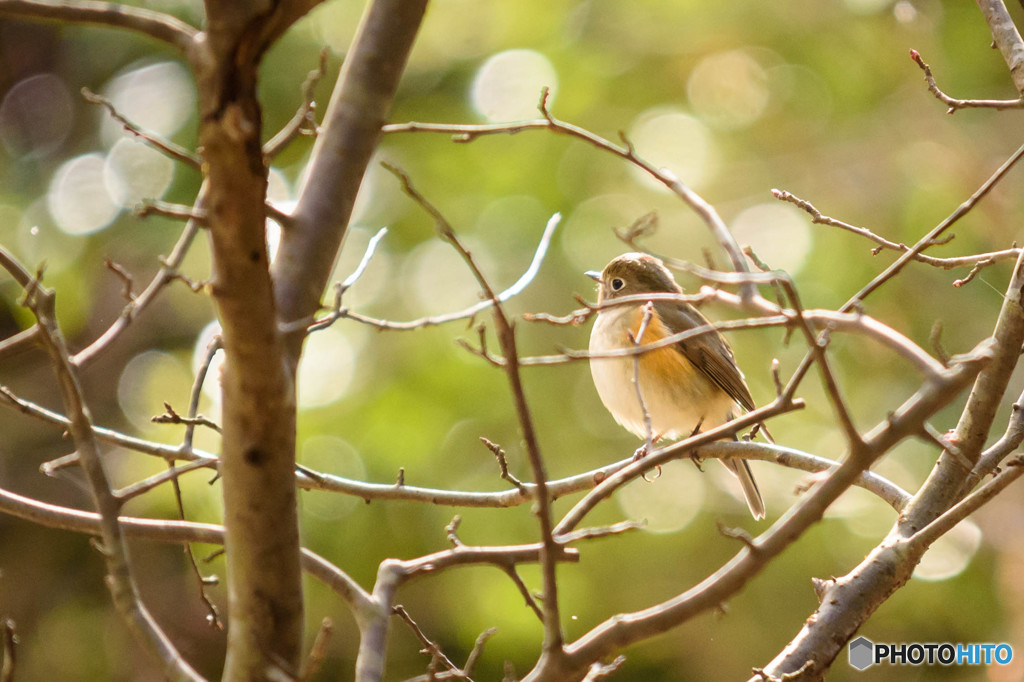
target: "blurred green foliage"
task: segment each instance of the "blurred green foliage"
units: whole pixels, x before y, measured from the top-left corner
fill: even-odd
[[[483,65],[494,55],[516,48],[543,55],[556,75],[551,113],[615,141],[620,130],[641,133],[652,115],[699,131],[682,153],[684,164],[699,141],[706,163],[691,176],[681,173],[730,223],[781,187],[811,201],[825,213],[910,244],[964,200],[1019,145],[1019,113],[967,110],[948,117],[907,55],[917,48],[947,92],[958,97],[1013,98],[1009,75],[974,4],[955,0],[875,0],[705,3],[601,0],[498,3],[434,0],[394,106],[393,121],[483,122],[473,99]],[[676,199],[639,178],[621,161],[578,142],[535,131],[456,144],[439,134],[387,136],[377,156],[401,166],[466,239],[496,287],[508,286],[525,269],[547,218],[561,211],[564,221],[536,281],[507,307],[513,313],[570,311],[575,292],[593,298],[592,283],[582,275],[626,249],[611,232],[656,209],[661,230],[646,243],[654,250],[702,263],[705,249],[724,264],[703,224]],[[505,446],[515,475],[529,478],[505,377],[453,343],[477,334],[463,323],[411,332],[379,333],[346,321],[337,325],[350,356],[341,398],[299,414],[300,459],[321,470],[390,483],[403,467],[408,484],[470,490],[503,488],[481,435]],[[144,283],[176,240],[180,225],[163,217],[140,221],[125,209],[105,228],[81,237],[61,233],[46,206],[56,172],[76,155],[108,151],[116,137],[100,133],[105,113],[77,97],[82,86],[102,93],[115,76],[175,58],[148,40],[106,29],[0,22],[0,96],[40,73],[55,75],[69,96],[67,127],[44,148],[23,143],[32,125],[7,123],[0,163],[0,241],[32,266],[46,262],[64,330],[77,349],[92,341],[121,311],[121,283],[102,263],[110,257]],[[720,613],[704,614],[671,633],[628,650],[621,680],[742,679],[781,650],[817,605],[809,578],[846,574],[883,535],[894,517],[880,501],[851,493],[836,510],[754,580]],[[104,591],[101,562],[85,538],[0,516],[0,612],[19,624],[19,673],[26,679],[154,679],[159,675],[118,620]],[[664,534],[644,531],[582,545],[582,563],[559,567],[567,631],[574,638],[616,612],[642,608],[695,585],[735,553],[738,544],[716,532],[716,520],[757,531],[728,479],[692,471],[696,486],[708,480],[703,509],[686,528]],[[891,599],[861,631],[875,641],[1005,641],[1024,646],[1018,568],[1022,542],[1014,488],[977,516],[984,540],[945,581],[914,581]],[[470,277],[388,173],[374,167],[337,278],[352,271],[372,230],[390,227],[379,254],[346,300],[358,312],[398,320],[457,309],[478,300]],[[406,503],[363,503],[316,491],[302,494],[304,542],[370,587],[381,559],[414,557],[447,547],[443,526],[458,512],[464,542],[481,544],[530,542],[538,536],[531,509],[459,510]],[[150,425],[130,414],[160,414],[163,400],[184,409],[196,336],[214,315],[206,297],[175,285],[83,377],[96,422],[164,442],[176,442],[178,427]],[[476,679],[499,679],[506,659],[523,675],[536,657],[542,630],[507,576],[491,568],[463,568],[409,584],[398,599],[454,661],[463,661],[479,632],[495,626]],[[947,351],[964,352],[991,332],[1009,265],[987,269],[963,289],[950,284],[966,274],[914,264],[867,301],[867,312],[927,347],[934,321],[942,320]],[[584,363],[526,370],[525,382],[551,477],[571,475],[630,455],[637,443],[602,410]],[[895,257],[854,235],[818,226],[798,212],[776,229],[755,225],[749,241],[797,264],[791,269],[807,307],[837,307]],[[330,0],[283,37],[264,60],[261,89],[267,138],[289,119],[299,102],[299,87],[324,44],[333,48],[316,99],[324,107],[362,4]],[[224,635],[208,629],[180,548],[135,544],[133,553],[143,597],[190,659],[208,676],[218,676]],[[0,486],[46,500],[84,508],[88,499],[74,474],[46,480],[36,467],[71,449],[56,430],[4,410],[0,412]],[[863,339],[837,338],[833,364],[860,429],[867,430],[914,392],[921,379],[908,364]],[[1009,247],[1024,216],[1018,197],[1024,182],[1019,169],[955,228],[956,240],[933,253],[958,256]],[[800,390],[809,407],[771,424],[778,442],[834,459],[844,453],[830,410],[813,375]],[[803,351],[777,331],[747,331],[730,336],[756,399],[772,396],[771,358],[791,372]],[[308,580],[308,637],[326,616],[336,624],[321,679],[350,679],[357,631],[343,604],[320,585]],[[0,366],[0,383],[49,406],[59,405],[53,379],[40,352]],[[877,468],[912,490],[929,471],[936,447],[908,441]],[[558,346],[585,347],[589,329],[517,323],[522,352],[545,355]],[[397,621],[390,645],[389,680],[415,676],[428,662],[410,631]],[[801,475],[755,463],[772,520],[791,504]],[[202,522],[219,520],[218,488],[198,472],[182,481],[188,517]],[[9,335],[29,324],[12,281],[0,278],[0,334]],[[164,467],[142,455],[112,451],[111,470],[121,485]],[[301,138],[274,163],[293,197],[312,143]],[[722,54],[747,67],[747,81],[727,69],[712,73],[710,93],[696,89],[691,74]],[[128,513],[168,517],[176,513],[169,489],[129,504]],[[201,178],[179,166],[163,199],[190,204]],[[165,352],[159,371],[144,369],[126,387],[123,369],[147,349]],[[195,280],[208,276],[209,258],[201,235],[183,268]],[[978,670],[900,670],[901,678],[977,679]],[[202,14],[195,2],[151,3],[195,23]],[[681,142],[671,131],[638,153],[655,160]],[[172,134],[175,143],[195,146],[195,113]],[[831,678],[884,679],[886,670],[856,675],[839,659]],[[626,512],[612,502],[591,516],[594,524],[621,520]],[[962,399],[933,420],[939,430],[953,427]],[[528,586],[540,589],[536,567],[523,568]],[[216,438],[203,433],[198,445],[216,451]],[[222,585],[211,592],[222,606],[227,596]],[[223,573],[217,558],[202,570]]]

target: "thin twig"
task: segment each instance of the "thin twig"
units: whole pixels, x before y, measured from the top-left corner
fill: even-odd
[[[203,360],[198,367],[191,391],[188,409],[188,419],[198,419],[198,409],[203,387],[214,357],[222,348],[222,337],[217,333],[210,340],[204,352]],[[194,438],[195,424],[187,423],[181,447],[182,450],[191,452]]]
[[[146,493],[163,484],[175,479],[182,474],[208,467],[209,463],[204,460],[195,460],[179,466],[171,465],[169,469],[136,482],[115,491],[115,495],[122,503]],[[54,468],[50,468],[46,473],[51,474]]]
[[[500,477],[513,485],[518,490],[523,493],[527,492],[526,488],[520,480],[512,474],[509,470],[505,451],[501,446],[484,437],[480,437],[481,442],[490,450],[495,457],[498,464]]]
[[[392,607],[394,613],[400,617],[409,627],[424,647],[422,651],[440,662],[451,671],[461,671],[459,667],[447,657],[437,644],[430,639],[410,615],[403,605],[397,604]]]
[[[493,290],[470,253],[461,242],[441,212],[416,190],[408,176],[395,166],[385,166],[401,181],[404,191],[431,216],[440,235],[456,249],[472,272],[487,299],[492,302],[498,339],[506,360],[505,372],[509,381],[521,432],[537,490],[535,511],[540,526],[541,542],[540,560],[543,584],[544,641],[543,650],[546,657],[558,659],[562,652],[564,639],[560,619],[557,592],[556,561],[562,550],[553,536],[551,504],[547,489],[547,475],[529,406],[523,389],[518,361],[518,352],[514,330],[503,309],[502,302]],[[536,269],[532,263],[529,272]]]
[[[150,422],[160,424],[184,424],[191,427],[200,426],[204,426],[221,434],[221,427],[211,420],[202,415],[190,416],[183,416],[177,413],[169,403],[164,402],[165,414],[152,416]]]
[[[161,268],[142,292],[123,308],[117,320],[112,324],[94,341],[74,355],[71,359],[76,367],[84,367],[94,360],[124,332],[137,315],[141,314],[170,282],[182,277],[178,271],[200,228],[199,222],[191,219],[185,226],[169,257],[160,259]],[[198,193],[193,210],[202,213],[206,192],[206,182],[204,182]]]
[[[544,624],[544,614],[533,595],[523,581],[516,569],[515,565],[507,565],[501,567],[512,581],[524,599],[526,606],[530,608],[536,616],[540,623]]]
[[[905,244],[890,241],[866,228],[856,226],[824,215],[810,202],[783,190],[773,189],[772,193],[775,198],[792,204],[808,213],[813,224],[821,224],[836,227],[864,237],[886,249],[904,253],[908,252],[912,248]],[[1015,247],[995,252],[958,257],[948,257],[944,258],[929,256],[922,253],[913,254],[914,260],[947,270],[964,267],[978,267],[979,263],[993,264],[997,262],[1016,258],[1021,249]],[[967,281],[957,279],[953,286],[962,286]],[[937,240],[925,246],[938,245]]]
[[[297,111],[282,129],[263,145],[263,154],[266,159],[272,159],[284,150],[294,139],[303,134],[316,135],[318,127],[314,116],[316,107],[314,102],[315,88],[326,72],[327,61],[330,51],[325,46],[319,54],[318,66],[309,72],[301,87],[302,101]]]
[[[468,125],[437,124],[416,122],[386,125],[381,129],[385,133],[407,133],[414,132],[451,134],[455,142],[470,142],[482,136],[496,134],[514,134],[525,130],[544,129],[579,139],[598,149],[611,153],[638,167],[674,193],[701,218],[721,247],[728,255],[734,269],[738,272],[747,272],[748,268],[740,248],[717,212],[711,205],[666,169],[655,166],[638,155],[630,142],[623,135],[622,146],[617,145],[585,129],[559,120],[552,116],[548,108],[548,88],[543,88],[539,105],[543,119],[504,124]],[[741,292],[744,298],[753,296],[755,292],[752,285],[744,284]]]
[[[143,199],[134,209],[135,216],[141,219],[145,219],[153,215],[157,215],[180,221],[190,221],[204,227],[208,226],[206,211],[197,208],[155,199]]]
[[[201,159],[195,154],[171,141],[142,128],[128,119],[118,111],[110,100],[94,92],[87,87],[83,87],[80,92],[83,98],[89,103],[102,106],[107,109],[110,116],[119,123],[126,131],[140,139],[148,145],[172,159],[183,163],[196,170],[201,168]]]
[[[484,631],[478,636],[470,653],[467,657],[463,670],[467,676],[471,675],[487,641],[497,633],[497,629],[492,627]]]
[[[39,19],[98,25],[124,29],[144,35],[172,46],[182,54],[189,55],[195,45],[198,30],[173,16],[140,7],[94,0],[79,0],[73,3],[56,0],[5,0],[0,7],[0,15],[9,18]]]
[[[633,357],[633,382],[636,395],[642,413],[645,426],[645,452],[651,452],[654,447],[654,436],[651,418],[648,406],[645,400],[640,382],[640,367],[641,355],[636,353]],[[634,348],[642,346],[644,334],[654,314],[654,304],[651,300],[643,305],[643,316],[635,338],[630,331],[629,336]]]
[[[221,620],[219,611],[207,592],[207,584],[216,583],[216,578],[205,577],[199,569],[191,543],[184,543],[183,550],[192,574],[195,579],[200,598],[207,612],[206,621],[209,626],[216,630],[223,630],[224,626]],[[185,521],[186,517],[178,473],[177,469],[173,463],[169,463],[169,471],[173,488],[178,515],[180,520]]]
[[[946,105],[948,114],[954,114],[957,110],[967,108],[990,108],[998,110],[1016,109],[1024,107],[1024,98],[1009,100],[975,99],[959,99],[949,96],[939,88],[929,66],[923,59],[917,50],[910,49],[910,57],[922,70],[929,90],[937,99]]]
[[[25,304],[35,315],[61,391],[62,399],[69,416],[68,427],[79,455],[79,461],[88,481],[93,500],[99,512],[102,542],[102,553],[107,567],[107,581],[114,603],[130,628],[152,654],[164,664],[167,674],[177,680],[202,680],[201,676],[186,662],[149,613],[139,598],[125,551],[123,538],[118,519],[121,503],[111,490],[102,462],[88,409],[84,402],[80,383],[63,337],[56,323],[54,294],[35,280],[26,289]]]
[[[610,536],[619,535],[646,527],[646,522],[642,521],[625,521],[605,526],[580,529],[558,536],[558,542],[565,544],[571,544],[579,541],[586,540],[604,538]]]
[[[350,319],[381,330],[400,331],[409,331],[473,318],[493,305],[493,300],[485,299],[462,310],[444,314],[424,317],[407,321],[394,321],[375,318],[351,311],[346,307],[340,305],[340,298],[336,294],[335,302],[336,306],[330,313],[319,320],[306,319],[282,324],[282,330],[287,332],[308,325],[308,331],[314,331],[329,326],[339,319]],[[561,220],[561,215],[556,213],[548,221],[528,268],[516,282],[496,296],[499,302],[505,302],[521,292],[533,281],[545,257],[555,231]]]
[[[104,258],[104,262],[105,266],[121,279],[123,284],[122,296],[129,302],[133,302],[136,297],[132,290],[133,286],[133,279],[130,273],[124,267],[108,258]]]
[[[14,682],[15,678],[16,664],[16,649],[17,639],[15,622],[9,618],[2,618],[2,649],[0,649],[0,653],[2,653],[2,665],[0,665],[0,682]]]
[[[315,638],[313,644],[300,672],[297,682],[306,682],[314,678],[320,670],[327,653],[327,646],[334,629],[333,622],[330,618],[325,617],[322,621]]]

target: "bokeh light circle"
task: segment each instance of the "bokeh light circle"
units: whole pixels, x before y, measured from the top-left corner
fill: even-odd
[[[623,512],[631,519],[646,522],[646,529],[655,532],[673,532],[683,529],[695,518],[703,503],[706,486],[701,475],[690,463],[676,460],[662,465],[660,475],[655,472],[648,473],[649,481],[637,479],[618,492],[616,498]]]
[[[634,122],[630,128],[628,135],[639,155],[656,167],[667,169],[687,185],[698,186],[712,178],[717,165],[717,151],[710,132],[704,124],[692,115],[671,108],[657,107],[643,112]],[[630,167],[632,174],[646,186],[668,190],[660,183],[638,168]]]
[[[345,395],[351,386],[356,369],[356,353],[353,347],[339,327],[333,326],[310,334],[305,341],[297,378],[298,386],[297,400],[299,409],[315,408],[331,404]]]
[[[962,521],[949,532],[934,542],[915,569],[913,575],[916,578],[928,581],[937,581],[944,580],[957,576],[965,570],[982,544],[982,532],[976,524],[969,520]]]
[[[794,274],[800,270],[809,254],[812,246],[812,235],[805,215],[792,206],[776,202],[758,204],[744,210],[735,217],[731,225],[732,232],[741,246],[749,245],[758,257],[773,269],[779,269]]]
[[[430,240],[416,247],[405,259],[403,284],[416,315],[436,315],[455,311],[480,302],[480,287],[473,275],[453,246],[439,240]],[[464,245],[471,251],[477,264],[484,273],[494,272],[493,261],[485,244],[470,236],[460,237]]]
[[[161,198],[170,186],[174,173],[174,161],[146,145],[134,139],[125,137],[115,143],[106,158],[104,166],[104,180],[108,193],[115,203],[124,208],[133,208],[144,200]]]
[[[105,88],[105,95],[122,115],[143,129],[162,136],[169,137],[179,130],[195,112],[196,96],[194,85],[188,72],[180,63],[164,61],[150,64],[132,69],[112,79]],[[104,115],[101,120],[103,138],[109,145],[124,135],[121,124]]]
[[[42,73],[23,79],[10,88],[0,104],[0,140],[10,155],[17,158],[46,156],[59,148],[69,135],[73,123],[74,111],[71,96],[63,80],[54,74]]]
[[[141,430],[153,430],[151,417],[164,412],[163,402],[168,402],[184,414],[187,405],[177,401],[187,394],[192,381],[187,368],[179,359],[163,351],[149,350],[134,356],[124,367],[119,377],[117,388],[118,405],[133,426]],[[161,427],[168,429],[168,437],[172,439],[179,434],[170,427]]]
[[[93,233],[110,225],[120,212],[120,208],[110,197],[104,179],[105,158],[101,155],[95,153],[78,156],[64,163],[57,171],[51,181],[47,194],[47,204],[50,213],[58,227],[67,234],[82,235]]]
[[[509,121],[539,118],[538,105],[542,88],[549,87],[549,105],[553,100],[558,82],[556,71],[548,58],[539,52],[527,49],[512,49],[493,55],[481,66],[474,79],[471,89],[471,100],[475,109],[488,121]]]
[[[332,474],[359,481],[366,479],[366,466],[360,454],[351,444],[337,436],[318,434],[305,439],[299,446],[298,461],[315,471]],[[320,519],[330,521],[340,519],[357,507],[362,501],[358,498],[348,495],[317,491],[310,491],[303,494],[303,510]]]
[[[733,50],[709,55],[696,65],[687,82],[687,94],[695,112],[702,120],[715,127],[725,129],[741,129],[749,126],[762,116],[768,105],[770,92],[767,72],[753,57],[741,50]]]

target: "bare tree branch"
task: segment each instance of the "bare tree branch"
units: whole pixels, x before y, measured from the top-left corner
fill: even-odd
[[[978,374],[953,438],[960,456],[944,452],[927,480],[905,509],[886,540],[878,546],[852,571],[829,586],[819,608],[794,639],[764,670],[775,677],[808,666],[819,674],[826,669],[846,642],[885,599],[909,579],[914,567],[930,542],[907,543],[906,539],[941,515],[954,502],[970,472],[961,466],[960,457],[971,463],[977,462],[1012,370],[1019,358],[1021,345],[1024,340],[1024,311],[1020,292],[1024,284],[1024,254],[1018,260],[1006,294],[993,339],[989,343],[991,360]],[[983,494],[976,499],[982,503]]]
[[[170,158],[179,161],[196,170],[200,169],[201,161],[198,156],[186,149],[172,142],[143,129],[120,113],[109,99],[95,93],[88,88],[84,87],[80,91],[84,99],[89,103],[103,106],[114,120],[121,124],[125,130]]]
[[[0,512],[46,527],[96,535],[101,535],[101,520],[99,514],[45,503],[0,488]],[[217,525],[182,521],[119,516],[118,521],[124,535],[128,537],[166,543],[179,544],[188,542],[220,545],[224,545],[224,528]],[[331,589],[357,612],[370,604],[370,595],[345,573],[325,559],[307,549],[302,549],[302,564],[304,569]]]
[[[939,88],[930,68],[916,50],[910,50],[911,59],[923,70],[925,80],[928,85],[928,90],[940,101],[947,105],[947,113],[952,114],[962,108],[990,108],[998,110],[1016,109],[1024,107],[1024,97],[1011,100],[969,99],[957,99],[948,95]]]
[[[551,502],[547,489],[547,475],[531,413],[522,384],[515,333],[499,299],[470,253],[461,242],[442,213],[415,189],[407,175],[395,167],[387,167],[399,178],[406,193],[431,215],[442,238],[452,244],[470,269],[482,290],[485,298],[491,300],[499,342],[506,359],[505,371],[509,381],[521,433],[536,486],[535,511],[540,526],[541,546],[540,559],[543,583],[544,640],[542,646],[542,659],[560,660],[563,654],[563,635],[557,594],[556,561],[562,550],[553,533]]]
[[[193,27],[169,15],[139,7],[93,0],[0,0],[0,15],[12,18],[51,20],[100,25],[125,29],[145,35],[174,47],[180,52],[187,55],[193,47],[198,31]]]
[[[435,124],[414,122],[384,126],[383,131],[387,133],[425,132],[451,134],[456,142],[470,142],[483,135],[502,134],[514,134],[524,130],[545,129],[582,140],[598,149],[609,152],[637,166],[674,193],[701,218],[730,259],[733,268],[738,272],[744,273],[750,271],[739,246],[714,207],[683,183],[668,170],[656,167],[638,155],[630,142],[623,135],[623,146],[617,145],[583,128],[558,120],[551,115],[547,107],[548,91],[546,87],[542,93],[539,106],[543,119],[508,124],[474,125]],[[741,289],[744,298],[752,297],[756,293],[752,284],[744,283]]]
[[[373,0],[368,6],[336,84],[300,190],[291,228],[284,232],[273,267],[275,290],[281,320],[288,321],[309,318],[317,311],[345,232],[364,172],[376,147],[396,89],[425,10],[427,0]],[[297,362],[304,334],[289,335],[288,346],[292,365]]]
[[[444,506],[475,508],[500,508],[516,506],[531,501],[536,494],[535,484],[521,481],[519,487],[497,492],[460,491],[358,481],[319,471],[314,477],[297,474],[297,483],[302,488],[340,493],[366,500],[404,500]],[[837,462],[794,449],[765,443],[723,441],[703,444],[698,451],[701,458],[739,457],[767,461],[811,473],[818,473],[837,466]],[[98,440],[146,454],[172,460],[177,459],[196,462],[206,467],[216,468],[219,460],[216,455],[202,450],[165,445],[129,436],[107,428],[94,426],[93,431]],[[632,456],[600,468],[548,482],[548,492],[553,500],[575,493],[588,490],[634,461]],[[0,402],[25,414],[65,428],[68,419],[13,394],[0,384]],[[910,496],[897,486],[876,474],[866,472],[863,479],[857,483],[899,510]],[[77,454],[52,461],[43,467],[45,473],[78,462]],[[158,475],[163,480],[167,472]]]
[[[531,681],[573,679],[589,666],[629,643],[666,631],[696,614],[715,607],[737,591],[775,556],[794,541],[812,524],[819,520],[826,509],[876,459],[902,439],[914,434],[922,421],[955,398],[982,368],[990,355],[986,343],[945,373],[942,380],[930,382],[908,400],[887,420],[868,433],[862,453],[852,453],[785,516],[702,583],[665,602],[634,613],[617,615],[604,622],[567,647],[563,668],[539,664],[525,679]],[[736,424],[732,422],[715,431]],[[756,411],[743,417],[752,418]]]
[[[311,134],[315,132],[317,127],[313,114],[315,109],[314,100],[314,91],[316,86],[325,74],[329,51],[325,47],[320,53],[318,67],[308,73],[306,78],[301,87],[302,101],[299,108],[289,121],[282,129],[263,145],[263,152],[265,157],[272,159],[287,147],[295,138],[304,133]]]
[[[69,419],[68,427],[77,449],[99,517],[102,542],[100,549],[107,565],[107,583],[116,607],[133,633],[154,656],[163,663],[166,675],[176,680],[202,680],[201,676],[183,659],[140,600],[130,568],[127,552],[118,521],[120,501],[113,495],[103,468],[88,409],[84,402],[81,387],[62,335],[56,324],[54,295],[36,280],[26,287],[25,304],[35,314],[41,334],[41,340],[50,357]],[[21,273],[16,269],[12,273],[17,277]]]
[[[857,234],[874,242],[884,248],[905,253],[911,249],[905,244],[890,241],[866,228],[858,227],[824,215],[811,203],[783,190],[773,189],[772,193],[775,198],[795,205],[808,213],[812,223],[833,226]],[[983,263],[989,265],[1002,260],[1015,259],[1022,250],[1016,247],[1000,251],[959,257],[940,258],[918,253],[913,256],[914,260],[945,269],[952,269],[962,267],[977,267]],[[962,284],[953,286],[961,286],[967,280],[956,280]],[[873,248],[872,253],[879,252]]]
[[[990,29],[995,44],[1000,50],[1009,69],[1012,80],[1019,94],[1024,98],[1024,42],[1002,0],[977,0],[978,5]]]

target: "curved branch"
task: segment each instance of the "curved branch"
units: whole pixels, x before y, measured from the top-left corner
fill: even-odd
[[[422,132],[451,134],[455,142],[470,142],[481,136],[496,134],[514,134],[525,130],[544,129],[579,139],[598,149],[609,152],[635,165],[674,193],[700,217],[729,258],[734,270],[740,273],[749,273],[749,268],[738,244],[713,206],[666,169],[658,168],[638,155],[633,146],[623,135],[623,146],[617,145],[583,128],[560,120],[551,115],[547,107],[548,91],[546,87],[542,92],[539,108],[544,118],[536,120],[505,124],[471,125],[458,125],[423,123],[416,122],[383,126],[384,133]],[[743,298],[752,297],[756,294],[753,284],[745,281],[741,286]]]
[[[115,606],[130,630],[151,654],[163,664],[165,675],[174,680],[194,681],[203,679],[184,659],[150,613],[139,596],[129,562],[123,535],[118,520],[122,504],[112,492],[101,458],[90,414],[83,397],[80,381],[70,358],[65,340],[57,324],[55,314],[55,295],[34,280],[26,290],[24,303],[36,317],[42,343],[47,352],[59,386],[61,397],[68,414],[68,431],[73,439],[92,498],[98,512],[100,535],[102,539],[100,550],[106,565],[106,582]]]
[[[359,481],[322,472],[309,475],[297,472],[297,483],[301,488],[349,495],[366,501],[379,500],[411,501],[442,506],[470,508],[503,508],[517,506],[533,500],[537,490],[533,483],[521,482],[522,487],[493,492],[464,491]],[[771,462],[812,473],[818,473],[838,466],[838,462],[793,449],[773,444],[746,442],[720,441],[699,446],[698,452],[701,458],[723,458],[735,456]],[[144,440],[94,425],[93,430],[99,440],[142,453],[170,460],[201,461],[206,467],[216,468],[219,461],[216,455],[197,449],[187,449]],[[548,482],[548,494],[554,499],[589,490],[634,461],[632,456],[603,467]],[[908,495],[894,484],[874,473],[866,472],[856,484],[879,496],[896,509],[901,509]],[[14,395],[6,387],[0,386],[0,400],[25,414],[64,428],[68,425],[66,418]],[[43,465],[44,474],[78,461],[77,455],[73,454]]]
[[[149,37],[171,46],[185,55],[189,52],[199,31],[190,25],[172,16],[144,8],[93,0],[0,0],[0,17],[62,21],[98,25],[129,30]]]
[[[769,530],[746,543],[743,549],[721,568],[698,585],[665,602],[637,612],[616,615],[602,623],[568,646],[562,669],[538,664],[525,679],[532,682],[574,679],[592,663],[631,643],[668,630],[700,613],[716,607],[736,593],[772,559],[796,540],[813,524],[821,519],[826,509],[878,458],[903,439],[916,433],[926,419],[954,399],[970,382],[991,356],[986,343],[944,373],[943,378],[928,383],[905,403],[888,419],[866,436],[863,451],[850,456]],[[772,675],[782,674],[777,670],[771,670]],[[743,416],[750,418],[756,411]]]
[[[0,488],[0,512],[46,527],[96,535],[101,534],[100,519],[98,514],[41,502]],[[118,520],[124,536],[166,543],[198,543],[224,545],[225,529],[218,525],[174,520],[152,519],[120,516]],[[302,549],[303,568],[330,588],[357,611],[368,608],[370,597],[352,578],[324,558],[307,549]]]

